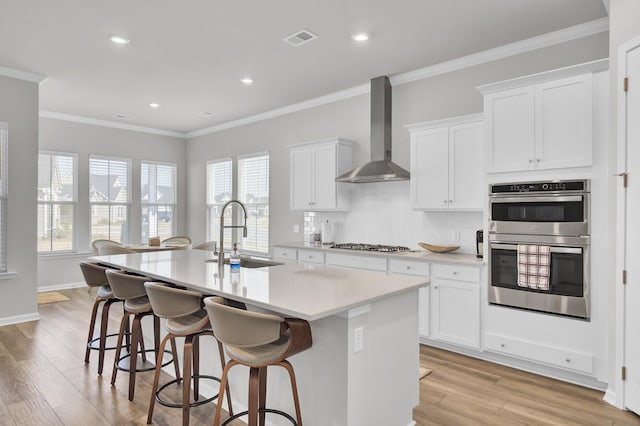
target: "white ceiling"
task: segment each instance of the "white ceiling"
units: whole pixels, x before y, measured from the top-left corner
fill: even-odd
[[[366,83],[373,76],[398,74],[604,17],[606,13],[602,0],[235,0],[108,0],[0,0],[0,66],[48,76],[40,89],[40,109],[49,111],[179,132],[188,132],[231,121]],[[304,28],[318,35],[318,39],[296,48],[284,43],[281,38]],[[350,36],[360,31],[369,32],[370,40],[360,46]],[[121,46],[108,41],[114,33],[131,39],[129,45]],[[251,86],[244,86],[239,79],[248,74],[256,82]],[[116,113],[132,117],[131,121],[117,121]],[[151,101],[160,103],[161,107],[154,111],[148,105]],[[209,117],[201,115],[205,110],[215,114]]]

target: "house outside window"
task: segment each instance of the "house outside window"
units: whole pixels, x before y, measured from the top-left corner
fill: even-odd
[[[39,254],[75,251],[76,230],[75,223],[77,196],[77,158],[75,154],[48,152],[40,151],[38,165],[38,182],[37,195],[38,199],[37,220],[37,249]]]
[[[231,158],[225,158],[206,163],[206,218],[207,222],[206,229],[207,240],[219,241],[219,227],[221,210],[225,203],[232,199],[233,195],[233,164]],[[231,230],[227,229],[224,236],[225,248],[231,248],[233,242]],[[231,224],[232,216],[232,212],[230,208],[225,213],[225,221]]]
[[[269,153],[264,153],[241,156],[238,160],[238,198],[246,207],[248,216],[247,223],[248,233],[247,238],[239,238],[240,246],[244,251],[255,252],[261,254],[268,254],[269,248]]]
[[[148,162],[143,161],[141,164],[141,208],[142,212],[141,241],[146,241],[151,237],[158,237],[165,239],[175,235],[176,189],[176,172],[177,168],[175,164]]]
[[[90,160],[90,179],[89,198],[91,214],[91,239],[107,239],[123,243],[129,243],[129,228],[130,192],[129,188],[130,182],[131,160],[117,159],[92,156]]]

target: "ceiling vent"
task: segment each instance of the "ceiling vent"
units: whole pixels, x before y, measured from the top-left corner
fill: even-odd
[[[122,114],[115,114],[114,117],[123,120],[132,120],[132,117]]]
[[[284,38],[283,37],[283,41],[295,47],[300,46],[317,38],[317,35],[314,34],[307,30],[301,30],[297,32]]]

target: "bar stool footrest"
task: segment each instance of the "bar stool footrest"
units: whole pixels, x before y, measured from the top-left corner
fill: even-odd
[[[284,417],[290,421],[294,426],[298,426],[298,425],[294,418],[288,414],[282,411],[273,409],[264,408],[257,411],[260,413],[270,413],[277,414]],[[239,413],[235,414],[224,420],[221,424],[221,426],[226,426],[232,421],[238,418],[243,416],[248,415],[248,411],[244,411]]]
[[[94,345],[100,340],[100,336],[94,338],[87,343],[87,347],[92,350],[100,350],[99,345]],[[116,337],[120,334],[116,333],[111,333],[113,334],[108,334],[104,337],[107,339],[111,337]],[[117,349],[117,346],[112,346],[108,347],[105,347],[105,350],[113,350]],[[125,336],[129,336],[131,334],[129,333],[125,333]],[[126,342],[123,346],[124,347],[126,346]]]
[[[175,408],[181,408],[183,407],[182,403],[173,403],[162,400],[160,397],[161,392],[166,388],[171,385],[179,383],[179,379],[174,379],[160,386],[156,392],[155,399],[158,403],[164,406]],[[203,405],[214,400],[218,398],[219,392],[211,397],[205,399],[192,402],[189,403],[189,407],[194,407],[198,406]],[[207,379],[217,381],[218,383],[222,382],[220,378],[208,375],[199,375],[197,376],[191,376],[192,384],[196,377],[200,380]],[[181,382],[183,379],[180,379]]]
[[[129,364],[128,360],[132,354],[128,352],[128,354],[121,356],[116,364],[116,368],[121,371],[129,371]],[[148,361],[139,364],[140,366],[136,368],[136,372],[142,372],[155,370],[155,363],[150,361]],[[171,358],[163,363],[162,366],[163,367],[167,366],[173,362],[174,355],[170,350],[166,350],[162,353],[166,354],[170,354]],[[147,349],[143,352],[148,353],[152,353],[155,355],[151,358],[155,361],[156,359],[156,349]],[[142,353],[142,351],[135,352],[136,356]],[[126,360],[128,362],[123,362]]]

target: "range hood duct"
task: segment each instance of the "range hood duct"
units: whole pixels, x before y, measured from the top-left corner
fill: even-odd
[[[371,161],[336,178],[336,182],[361,183],[408,180],[410,176],[409,172],[391,161],[391,111],[391,85],[387,76],[381,76],[371,80]]]

